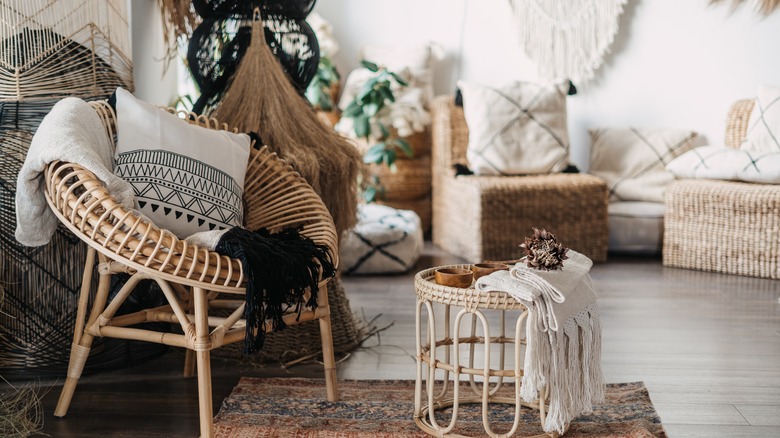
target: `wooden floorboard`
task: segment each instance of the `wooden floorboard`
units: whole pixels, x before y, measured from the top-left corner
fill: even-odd
[[[780,437],[780,282],[663,267],[658,259],[620,257],[612,256],[608,263],[595,265],[591,273],[599,295],[603,330],[603,366],[607,382],[644,381],[670,437]],[[43,379],[39,385],[51,388],[43,399],[46,418],[44,433],[54,437],[164,437],[197,436],[197,390],[194,379],[180,378],[182,355],[175,352],[136,367],[83,377],[67,418],[57,420],[51,415],[59,393],[59,383]],[[341,379],[414,379],[414,291],[412,273],[392,276],[345,277],[345,286],[354,312],[374,319],[378,327],[390,326],[338,365]],[[276,363],[257,368],[214,360],[214,411],[242,376],[320,376],[314,363],[283,371]],[[461,262],[429,244],[414,271],[431,266]]]

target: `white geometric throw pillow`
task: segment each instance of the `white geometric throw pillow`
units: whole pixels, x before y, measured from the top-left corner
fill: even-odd
[[[242,195],[250,148],[249,135],[214,130],[186,123],[177,116],[136,98],[126,90],[118,88],[116,92],[117,141],[115,173],[132,185],[135,193],[135,206],[156,225],[172,232],[179,238],[184,238],[197,232],[228,228],[243,225]]]
[[[569,140],[567,128],[566,98],[569,84],[545,85],[518,81],[499,88],[484,86],[465,81],[459,81],[458,86],[463,96],[463,108],[469,135],[467,158],[470,169],[477,175],[505,175],[538,174],[560,172],[569,165]]]
[[[670,129],[601,128],[590,130],[592,143],[591,150],[590,173],[603,179],[609,188],[611,201],[633,201],[664,202],[665,187],[674,180],[674,176],[664,168],[674,158],[693,148],[693,141],[697,135],[694,131]]]
[[[730,180],[769,184],[780,184],[780,152],[757,152],[721,146],[702,146],[689,151],[669,163],[666,168],[678,178],[692,178]]]
[[[765,85],[761,85],[758,89],[755,104],[750,115],[746,136],[740,148],[751,151],[761,153],[780,152],[780,88]]]

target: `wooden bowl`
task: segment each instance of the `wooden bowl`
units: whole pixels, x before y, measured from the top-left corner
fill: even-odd
[[[472,266],[473,277],[475,281],[476,280],[481,277],[497,271],[505,270],[509,270],[509,265],[501,263],[478,263],[473,265]]]
[[[462,288],[468,288],[471,284],[473,276],[472,271],[468,269],[452,268],[440,268],[435,271],[434,279],[437,284],[446,286]]]

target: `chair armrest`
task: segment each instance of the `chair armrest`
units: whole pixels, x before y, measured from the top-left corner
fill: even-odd
[[[467,164],[466,151],[468,144],[468,128],[466,124],[463,108],[455,106],[453,96],[437,96],[431,103],[433,171],[434,176],[443,174],[448,175],[454,174],[453,165],[458,164]]]
[[[139,271],[147,271],[184,284],[199,286],[208,283],[214,291],[234,289],[242,286],[244,279],[242,267],[238,261],[178,239],[172,232],[156,226],[140,214],[121,205],[93,173],[76,164],[56,161],[49,164],[45,171],[45,192],[48,203],[62,222],[82,240],[105,255]]]

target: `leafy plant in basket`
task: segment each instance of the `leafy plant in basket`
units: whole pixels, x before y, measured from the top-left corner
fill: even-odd
[[[369,146],[363,157],[363,161],[367,164],[387,165],[393,173],[396,169],[395,162],[401,152],[408,157],[413,157],[413,151],[408,142],[391,130],[380,116],[395,100],[394,89],[408,86],[407,82],[399,75],[364,59],[361,66],[376,74],[367,80],[342,114],[342,118],[351,119],[354,133],[358,138],[364,139]],[[361,185],[363,197],[368,202],[372,202],[384,191],[377,176],[371,176],[368,180],[364,180]]]
[[[335,106],[334,103],[333,86],[339,83],[340,76],[335,66],[329,57],[321,55],[317,70],[305,93],[306,97],[314,108],[327,112],[333,111]]]

